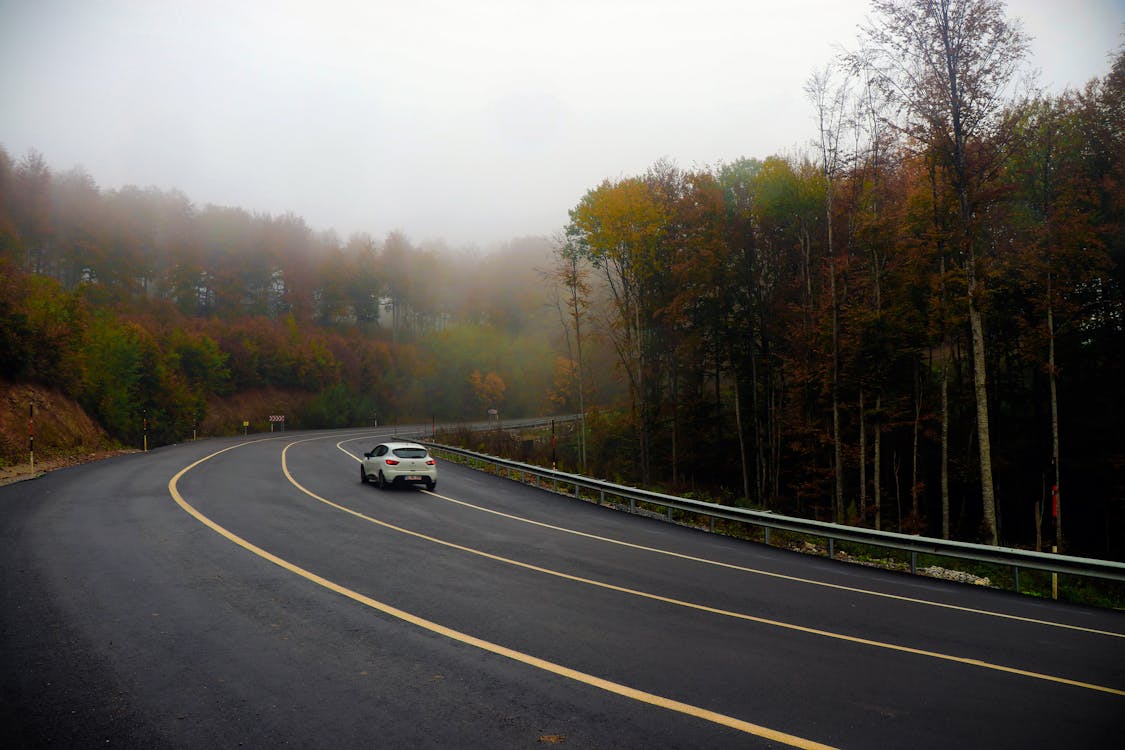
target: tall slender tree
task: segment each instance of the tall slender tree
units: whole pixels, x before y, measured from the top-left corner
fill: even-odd
[[[971,335],[983,516],[983,535],[990,544],[998,544],[984,328],[984,304],[987,282],[984,245],[978,220],[991,196],[987,188],[1005,154],[1003,119],[1010,88],[1029,43],[1018,22],[1008,20],[1002,0],[873,0],[875,16],[863,30],[864,48],[853,60],[870,66],[876,73],[875,82],[898,116],[891,123],[902,130],[915,144],[936,154],[946,165],[959,208],[959,221],[953,238],[966,279],[966,297]]]
[[[614,182],[607,181],[587,194],[571,212],[567,233],[579,251],[602,273],[612,298],[613,313],[608,325],[609,335],[617,351],[620,365],[628,380],[633,421],[637,436],[641,481],[650,482],[651,458],[652,408],[648,395],[655,354],[652,325],[659,302],[653,295],[652,264],[665,218],[646,181],[637,177]]]
[[[843,442],[840,432],[840,303],[837,287],[837,264],[833,239],[834,195],[844,159],[840,148],[845,123],[849,92],[847,80],[837,84],[832,79],[833,69],[828,65],[822,70],[814,73],[806,83],[805,92],[814,105],[817,133],[815,144],[818,150],[824,186],[824,212],[825,256],[828,262],[831,314],[831,365],[832,437],[834,456],[834,518],[839,523],[844,522],[844,489]]]

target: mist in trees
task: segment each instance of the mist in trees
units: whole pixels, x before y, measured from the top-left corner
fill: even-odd
[[[805,90],[817,135],[807,151],[685,169],[664,158],[642,173],[603,180],[577,199],[559,236],[522,238],[487,252],[414,241],[399,231],[380,238],[313,231],[298,215],[258,215],[234,207],[197,206],[179,191],[132,187],[103,191],[83,169],[55,172],[37,152],[16,159],[0,151],[0,376],[53,384],[73,394],[119,439],[136,442],[144,414],[156,441],[181,440],[216,398],[270,386],[310,394],[303,425],[321,427],[412,419],[484,420],[490,408],[504,415],[583,413],[581,428],[559,454],[563,468],[831,521],[994,543],[1057,546],[1078,554],[1125,556],[1125,409],[1120,384],[1125,381],[1125,52],[1119,50],[1104,79],[1052,96],[1021,85],[1022,31],[995,0],[879,0],[854,49],[812,75]]]
[[[857,51],[811,77],[807,91],[820,131],[810,153],[684,170],[660,161],[645,174],[606,182],[589,190],[572,211],[561,261],[577,257],[603,290],[583,308],[588,327],[611,340],[629,398],[628,450],[641,480],[681,489],[720,485],[732,501],[849,523],[996,543],[1043,545],[1046,535],[1068,550],[1120,556],[1125,528],[1121,474],[1125,453],[1119,385],[1125,375],[1125,302],[1123,298],[1121,77],[1125,56],[1120,53],[1109,76],[1078,91],[1049,96],[1015,86],[1024,39],[997,2],[876,2],[876,17]],[[578,318],[573,301],[566,310],[573,336]]]
[[[40,381],[74,394],[117,439],[135,443],[146,418],[154,444],[180,439],[206,416],[208,398],[269,387],[314,393],[305,415],[290,420],[290,426],[337,426],[369,423],[376,413],[384,420],[485,419],[488,407],[524,415],[549,409],[557,323],[545,301],[538,269],[549,261],[550,243],[537,237],[515,240],[486,254],[474,249],[454,250],[439,244],[416,245],[399,232],[380,240],[361,233],[342,241],[331,232],[313,232],[298,215],[256,215],[235,207],[195,206],[182,192],[131,187],[104,192],[81,168],[57,173],[34,151],[16,162],[0,148],[0,350],[4,379]],[[475,394],[474,377],[483,378],[496,402],[485,405]]]

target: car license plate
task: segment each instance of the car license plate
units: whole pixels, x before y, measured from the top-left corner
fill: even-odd
[[[421,481],[421,477],[419,476],[407,476],[406,478],[405,476],[405,481]]]

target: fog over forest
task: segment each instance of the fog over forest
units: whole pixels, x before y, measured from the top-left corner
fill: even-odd
[[[334,230],[343,238],[360,231],[379,238],[399,229],[418,244],[441,238],[452,247],[491,247],[524,236],[548,236],[566,225],[568,212],[601,179],[640,173],[664,157],[692,170],[738,159],[806,151],[815,138],[816,125],[802,88],[808,75],[856,43],[856,30],[874,10],[866,0],[801,0],[767,3],[720,0],[580,0],[555,4],[515,0],[384,2],[326,0],[316,3],[75,1],[0,2],[0,143],[17,159],[36,149],[57,171],[81,166],[107,191],[130,185],[182,190],[196,205],[238,206],[252,213],[300,215],[315,232]],[[1106,70],[1125,20],[1120,0],[1011,0],[1006,7],[1031,36],[1028,65],[1049,94],[1080,87]]]
[[[800,3],[759,27],[743,4],[624,3],[532,12],[512,2],[451,11],[425,30],[416,13],[329,2],[322,14],[223,12],[110,2],[62,19],[55,4],[7,9],[0,55],[0,359],[4,381],[48,383],[78,401],[116,441],[136,445],[143,425],[157,445],[182,440],[200,422],[215,434],[233,429],[217,417],[233,398],[268,391],[293,399],[294,427],[340,427],[381,419],[474,421],[494,408],[507,415],[585,414],[557,456],[567,469],[784,513],[935,536],[1125,557],[1125,415],[1119,387],[1125,378],[1125,53],[1119,4],[951,0],[950,18],[932,14],[932,3],[897,0],[877,3]],[[33,55],[14,27],[94,54]],[[191,27],[216,44],[210,57],[185,40]],[[597,19],[588,37],[557,35]]]

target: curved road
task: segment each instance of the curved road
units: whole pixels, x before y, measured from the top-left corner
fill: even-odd
[[[442,462],[436,491],[381,491],[358,482],[356,458],[380,433],[369,430],[200,441],[50,473],[41,479],[0,488],[0,720],[6,747],[249,748],[543,747],[596,748],[848,747],[853,748],[1117,747],[1125,728],[1125,618],[1120,613],[1076,607],[837,563],[711,535],[578,502]]]

